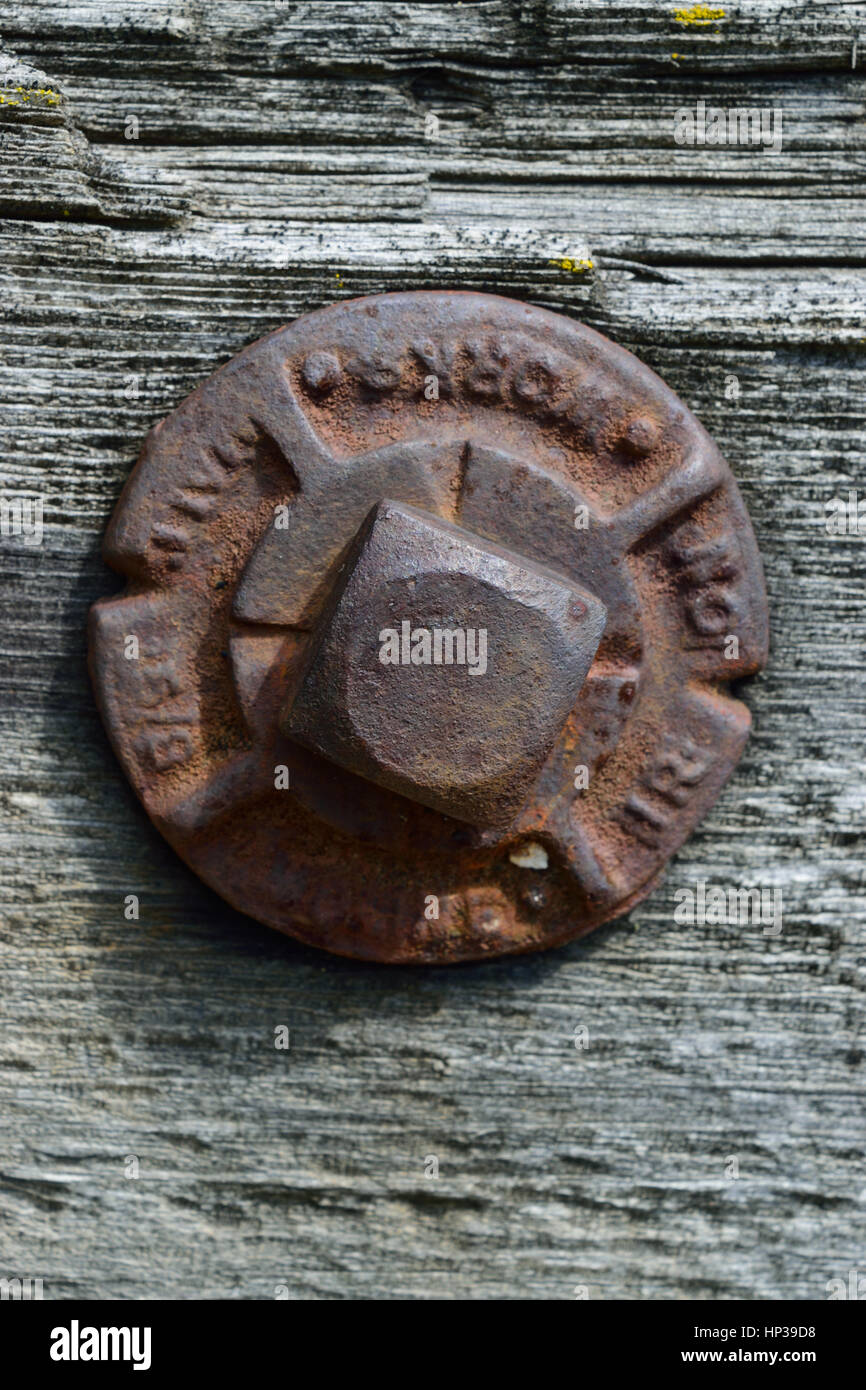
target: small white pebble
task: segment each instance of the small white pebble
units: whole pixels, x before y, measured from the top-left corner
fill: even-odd
[[[548,868],[548,855],[543,846],[533,841],[529,841],[524,844],[509,854],[510,861],[519,867],[541,870]]]

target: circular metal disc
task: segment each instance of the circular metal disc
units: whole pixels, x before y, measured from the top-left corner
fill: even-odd
[[[236,908],[305,942],[351,956],[383,961],[452,962],[552,946],[622,913],[649,893],[665,862],[715,800],[745,746],[750,715],[727,686],[763,666],[768,651],[766,597],[752,528],[732,476],[704,429],[657,377],[627,352],[570,319],[493,295],[423,292],[356,299],[311,314],[249,346],[152,430],[110,525],[104,553],[129,586],[92,609],[91,664],[100,707],[118,757],[153,821],[191,867]],[[387,620],[428,631],[489,631],[484,671],[395,659],[393,673],[370,654]]]

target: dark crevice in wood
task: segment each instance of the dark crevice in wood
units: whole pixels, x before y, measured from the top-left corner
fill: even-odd
[[[18,222],[60,224],[65,226],[76,225],[89,225],[110,228],[153,230],[178,229],[178,217],[174,214],[146,213],[136,216],[108,216],[91,213],[86,210],[70,208],[68,217],[64,210],[46,212],[37,205],[29,207],[21,202],[9,207],[0,199],[0,221],[8,223]]]

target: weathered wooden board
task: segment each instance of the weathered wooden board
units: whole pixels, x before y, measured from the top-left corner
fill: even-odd
[[[676,20],[674,3],[232,4],[6,4],[0,102],[0,494],[45,499],[43,544],[0,536],[0,743],[3,753],[0,877],[3,1028],[0,1049],[0,1275],[43,1277],[46,1297],[194,1298],[377,1297],[729,1298],[826,1298],[828,1280],[866,1269],[863,1085],[866,912],[863,841],[866,614],[863,535],[828,535],[826,502],[865,486],[866,250],[863,197],[866,5],[745,3],[709,24]],[[98,558],[101,533],[147,428],[240,347],[292,316],[344,296],[435,285],[497,290],[575,314],[636,351],[682,395],[719,441],[741,483],[765,559],[773,625],[770,669],[743,690],[756,724],[741,767],[714,811],[644,905],[584,943],[537,959],[418,973],[353,965],[302,949],[231,912],[175,860],[127,789],[95,714],[83,660],[86,608],[117,584]],[[782,110],[782,150],[675,146],[672,114],[695,101]],[[702,879],[721,886],[781,888],[784,929],[674,923],[675,892]],[[291,1049],[274,1050],[274,1027],[290,1026]],[[139,895],[140,920],[124,920],[125,895]],[[589,275],[550,263],[592,258]]]

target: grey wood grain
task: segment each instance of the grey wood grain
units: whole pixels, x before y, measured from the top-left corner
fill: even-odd
[[[0,87],[50,87],[60,100],[0,108],[0,494],[45,499],[43,544],[0,537],[0,905],[3,1032],[0,1047],[0,1275],[44,1277],[46,1298],[272,1298],[280,1285],[294,1297],[537,1298],[827,1298],[827,1281],[866,1267],[863,1091],[866,888],[864,881],[864,535],[826,533],[826,502],[865,486],[863,463],[866,363],[863,79],[853,44],[866,33],[863,5],[747,3],[707,28],[675,21],[673,4],[207,4],[7,4]],[[346,963],[302,948],[231,912],[174,858],[128,790],[95,714],[83,657],[87,606],[117,584],[99,560],[100,536],[147,429],[241,346],[295,315],[345,296],[434,285],[495,290],[573,313],[637,352],[696,410],[729,458],[749,505],[765,562],[773,628],[769,671],[743,688],[755,729],[735,778],[654,894],[626,919],[550,956],[448,970],[392,970]],[[674,146],[672,112],[698,101],[783,108],[782,152]],[[781,888],[784,929],[674,923],[675,892],[699,881]],[[140,897],[140,919],[125,920],[126,895]],[[278,1025],[291,1028],[289,1051],[273,1047]],[[592,258],[589,274],[550,263]],[[424,138],[427,112],[439,118],[438,140]]]

